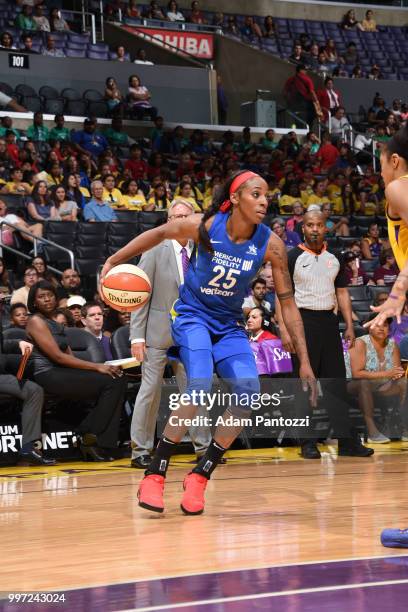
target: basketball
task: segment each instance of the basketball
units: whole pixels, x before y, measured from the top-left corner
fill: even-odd
[[[105,303],[114,309],[120,311],[131,312],[143,306],[149,299],[151,292],[151,285],[148,277],[143,270],[134,265],[126,264],[122,264],[111,269],[106,275],[102,284],[102,292]]]

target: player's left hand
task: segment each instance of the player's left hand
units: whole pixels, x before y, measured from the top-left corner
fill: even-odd
[[[405,299],[402,295],[400,299],[394,299],[389,297],[382,305],[375,307],[370,305],[371,311],[379,313],[377,317],[371,321],[364,324],[364,328],[369,328],[373,326],[379,326],[383,325],[387,318],[392,318],[396,317],[398,325],[401,321],[401,313],[403,310],[405,303]]]
[[[309,397],[312,408],[317,406],[317,382],[314,374],[310,364],[302,364],[299,369],[299,376],[302,382],[302,387],[305,392],[309,389],[310,392]]]
[[[101,288],[102,287],[103,281],[106,275],[114,266],[110,263],[109,259],[107,259],[101,270],[99,278],[99,282],[98,291],[103,302],[104,300],[103,294]]]
[[[347,342],[348,346],[349,349],[353,347],[355,343],[355,335],[354,328],[352,327],[346,327],[346,328],[343,335],[344,340]]]

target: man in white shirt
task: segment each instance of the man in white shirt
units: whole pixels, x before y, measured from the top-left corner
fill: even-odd
[[[134,61],[135,64],[151,65],[155,65],[154,64],[153,62],[146,59],[146,51],[143,49],[138,49],[138,50],[136,54],[136,58]]]
[[[265,296],[267,292],[267,284],[265,279],[258,277],[253,282],[251,286],[252,294],[244,299],[242,306],[243,311],[245,318],[253,308],[258,307],[262,307],[266,313],[271,314],[271,304],[265,300]]]
[[[373,136],[375,132],[373,128],[369,128],[365,134],[357,134],[354,141],[354,151],[357,157],[356,158],[359,164],[363,164],[372,163],[372,156],[370,148],[372,148]]]
[[[136,399],[131,426],[132,452],[132,467],[146,470],[151,460],[150,454],[154,447],[154,436],[161,395],[161,389],[164,370],[167,363],[167,351],[173,344],[171,336],[169,314],[174,302],[178,297],[178,288],[184,281],[184,276],[194,244],[187,240],[183,243],[173,240],[167,240],[142,255],[139,265],[149,277],[152,287],[152,292],[149,303],[131,314],[130,335],[132,356],[142,363],[142,382]],[[211,440],[210,429],[203,427],[190,427],[189,431],[197,456],[203,455]],[[188,217],[194,213],[193,205],[179,197],[171,203],[168,212],[168,222]],[[185,372],[178,362],[175,373],[180,391],[185,387]]]
[[[345,109],[342,107],[338,107],[334,114],[331,118],[331,134],[334,136],[342,136],[345,131],[351,128],[350,124],[345,114]]]

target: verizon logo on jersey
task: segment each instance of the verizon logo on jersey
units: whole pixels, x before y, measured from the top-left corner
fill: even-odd
[[[201,293],[205,293],[207,295],[211,295],[216,296],[214,295],[225,297],[232,297],[234,294],[234,292],[226,290],[224,290],[216,288],[202,287],[201,285],[200,289]]]

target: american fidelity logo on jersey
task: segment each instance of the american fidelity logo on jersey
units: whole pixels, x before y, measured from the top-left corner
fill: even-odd
[[[255,255],[259,254],[257,252],[257,247],[255,245],[251,244],[249,247],[247,252],[246,253],[246,254],[251,255],[257,256]]]

